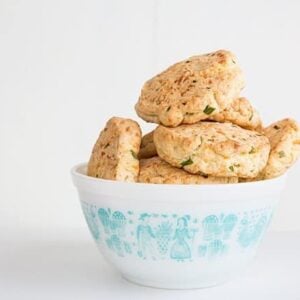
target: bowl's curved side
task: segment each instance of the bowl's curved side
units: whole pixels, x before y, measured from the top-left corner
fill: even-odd
[[[115,189],[111,193],[107,182],[94,180],[73,174],[73,179],[78,189],[82,207],[89,228],[102,254],[129,280],[146,285],[169,288],[191,288],[211,286],[227,280],[237,275],[253,257],[260,242],[271,220],[274,210],[279,199],[284,180],[276,181],[272,184],[260,185],[253,184],[224,186],[148,186],[136,184],[124,187],[115,182]],[[134,191],[138,185],[140,190],[137,195]],[[168,193],[172,196],[167,197]]]

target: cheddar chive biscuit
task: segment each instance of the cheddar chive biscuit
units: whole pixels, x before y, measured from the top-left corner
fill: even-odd
[[[115,180],[133,182],[137,181],[139,170],[139,161],[137,156],[139,151],[141,140],[141,131],[139,126],[135,121],[128,119],[113,117],[107,123],[104,129],[102,130],[94,147],[88,164],[88,170],[87,175],[100,178]]]
[[[263,133],[269,138],[271,146],[271,150],[269,159],[266,167],[263,171],[263,175],[262,175],[265,179],[277,177],[283,174],[287,169],[293,165],[298,158],[300,154],[300,128],[296,121],[287,118],[272,124],[263,130]]]
[[[263,170],[267,163],[270,147],[268,138],[256,132],[243,129],[233,124],[228,123],[202,122],[191,125],[182,125],[175,128],[171,128],[160,126],[154,131],[154,142],[159,156],[164,160],[174,166],[195,174],[203,173],[209,175],[219,177],[235,177],[254,178]]]
[[[175,127],[181,124],[192,124],[210,117],[222,111],[230,105],[239,95],[244,86],[244,78],[235,56],[230,51],[220,50],[215,52],[203,55],[194,56],[175,64],[151,79],[144,84],[138,102],[135,107],[137,114],[143,119],[149,122],[162,124],[166,126]]]
[[[210,120],[220,122],[227,122],[236,124],[243,128],[251,130],[255,130],[259,132],[262,130],[262,123],[259,114],[246,98],[236,98],[233,102],[228,108],[210,118]],[[150,158],[157,155],[157,153],[153,139],[153,131],[152,131],[142,137],[141,148],[139,154],[140,159],[146,158]]]
[[[204,174],[200,175],[191,174],[181,169],[172,166],[158,157],[158,156],[147,159],[142,159],[140,162],[140,172],[138,181],[143,183],[166,184],[216,184],[235,183],[239,182],[237,177],[217,177],[205,175]]]

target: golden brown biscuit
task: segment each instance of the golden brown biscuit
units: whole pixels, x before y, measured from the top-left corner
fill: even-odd
[[[227,122],[236,124],[243,128],[251,130],[255,130],[259,132],[262,130],[262,123],[259,115],[257,111],[246,98],[241,97],[234,100],[230,106],[223,111],[209,118],[210,120],[220,122]],[[139,159],[149,158],[153,157],[157,155],[156,147],[153,141],[153,131],[152,131],[142,137],[141,148],[139,154]]]
[[[263,130],[263,133],[269,138],[271,146],[271,150],[268,162],[266,167],[263,171],[262,177],[266,179],[271,178],[277,177],[283,174],[287,169],[293,165],[298,158],[300,154],[300,129],[299,125],[295,120],[289,119],[284,119],[274,123],[269,126]]]
[[[142,137],[141,145],[139,155],[139,159],[151,158],[157,155],[156,148],[153,139],[153,131],[150,132]]]
[[[219,177],[207,176],[191,174],[181,169],[172,166],[158,157],[157,156],[148,159],[144,159],[140,161],[140,172],[138,181],[143,183],[166,184],[212,184],[237,183],[239,178],[235,177]]]
[[[89,176],[121,181],[135,182],[137,179],[139,171],[139,162],[137,156],[140,147],[141,139],[141,131],[139,126],[135,121],[128,119],[113,117],[107,123],[104,129],[102,130],[94,147],[88,164],[88,171],[87,173]]]
[[[237,63],[236,57],[230,51],[220,50],[219,51],[203,55],[194,56],[184,61],[177,63],[158,75],[146,82],[143,86],[139,100],[135,107],[138,115],[145,120],[149,122],[160,123],[166,126],[175,127],[183,123],[188,124],[192,124],[210,117],[222,111],[230,105],[234,99],[238,98],[240,93],[244,86],[244,80],[242,72]]]
[[[179,168],[182,167],[187,171],[194,174],[201,173],[218,177],[236,177],[253,178],[257,176],[266,165],[270,149],[269,139],[256,132],[243,129],[233,124],[227,123],[205,122],[191,125],[184,125],[174,128],[170,128],[162,126],[158,126],[154,133],[154,142],[159,156],[172,165]]]
[[[224,110],[219,113],[212,116],[208,119],[219,122],[229,122],[238,125],[243,128],[251,130],[255,130],[259,132],[262,130],[262,124],[261,119],[257,111],[246,98],[242,97],[236,99]]]

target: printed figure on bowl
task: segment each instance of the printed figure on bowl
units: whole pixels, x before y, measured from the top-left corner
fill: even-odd
[[[171,250],[170,257],[179,261],[183,261],[186,259],[191,259],[191,250],[187,240],[193,240],[195,233],[195,231],[191,230],[189,230],[188,225],[188,221],[186,217],[182,217],[177,220],[177,227],[175,231],[175,234],[173,238],[175,241],[171,248]]]
[[[138,250],[138,255],[143,258],[146,259],[147,257],[151,257],[155,260],[155,248],[153,244],[155,238],[155,234],[153,232],[152,228],[149,224],[149,221],[150,215],[146,213],[142,213],[144,214],[141,214],[139,219],[140,223],[137,228],[137,232]]]

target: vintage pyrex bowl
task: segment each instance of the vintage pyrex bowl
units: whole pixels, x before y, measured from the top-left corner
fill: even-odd
[[[72,175],[73,181],[78,190],[83,212],[91,233],[102,255],[112,265],[128,280],[138,284],[155,287],[176,289],[199,288],[213,286],[227,281],[239,275],[253,258],[271,220],[275,208],[285,183],[285,176],[270,180],[235,184],[205,185],[161,185],[119,182],[94,178],[86,176],[86,164],[79,164],[72,169]]]

